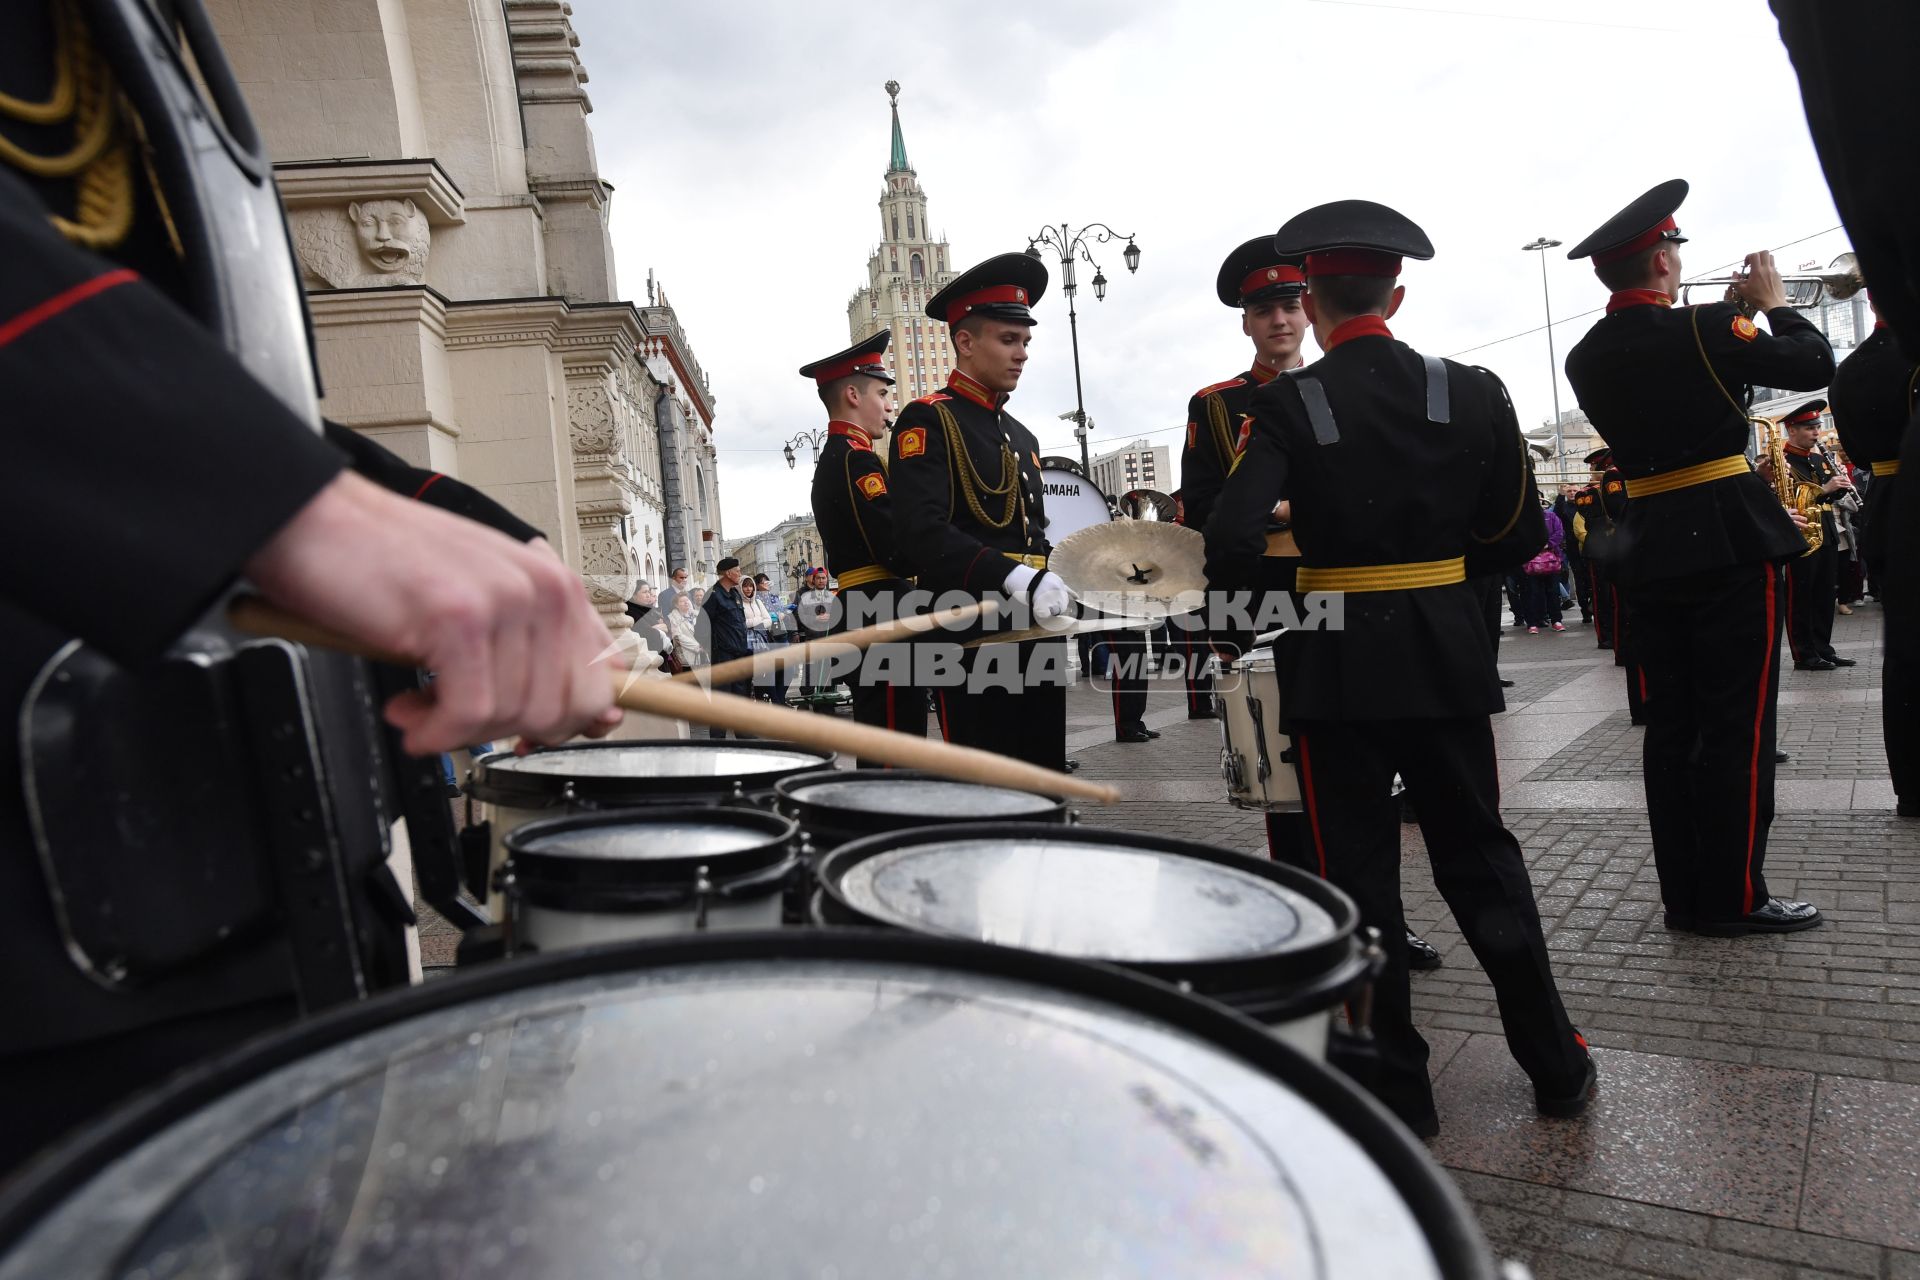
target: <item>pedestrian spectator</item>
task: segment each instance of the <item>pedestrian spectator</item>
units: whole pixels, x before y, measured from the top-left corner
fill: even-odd
[[[688,590],[689,572],[685,567],[672,569],[668,587],[659,594],[658,606],[663,616],[675,612],[675,603],[677,596]]]
[[[1562,554],[1571,582],[1569,591],[1565,593],[1578,603],[1582,623],[1591,623],[1593,607],[1590,592],[1590,584],[1573,522],[1578,512],[1576,502],[1579,486],[1572,484],[1562,484],[1553,510],[1559,519],[1563,530]]]
[[[657,595],[652,585],[643,581],[639,583],[626,607],[627,614],[633,621],[633,631],[637,639],[652,652],[663,653],[671,648],[671,639],[668,633],[665,618],[658,606]]]
[[[742,579],[741,586],[748,650],[755,655],[764,653],[774,646],[770,637],[774,625],[771,613],[760,593],[757,579]],[[752,680],[752,696],[762,700],[772,700],[773,672],[756,672]]]
[[[690,596],[695,612],[703,610],[708,593],[707,589],[699,586],[694,586],[689,588],[687,594]]]
[[[729,556],[721,559],[716,566],[719,576],[711,590],[705,593],[700,609],[703,630],[706,634],[706,650],[712,663],[716,665],[750,656],[744,598],[741,588],[742,576],[737,558]],[[715,690],[744,697],[750,695],[751,680],[737,680],[714,686]],[[709,726],[708,737],[717,739],[729,736],[728,730],[718,726]],[[689,592],[690,597],[700,591],[696,588]],[[752,736],[736,732],[733,737]]]
[[[794,624],[791,607],[775,588],[769,575],[763,572],[755,575],[756,597],[766,609],[772,620],[768,633],[769,643],[776,647],[786,644],[790,639]]]
[[[1561,619],[1560,584],[1566,569],[1564,555],[1565,529],[1554,510],[1542,499],[1543,515],[1549,544],[1525,564],[1521,578],[1521,605],[1528,634],[1538,634],[1542,627],[1549,627],[1556,632],[1566,631]]]
[[[831,630],[835,600],[828,586],[828,571],[823,565],[809,570],[805,580],[806,586],[797,599],[793,612],[796,623],[796,636],[799,640],[808,641],[825,637]],[[814,694],[823,693],[828,686],[824,680],[827,663],[805,663],[798,675],[803,691]],[[831,706],[815,708],[830,711]]]
[[[672,611],[665,615],[672,646],[672,653],[681,670],[690,670],[706,664],[698,632],[698,616],[694,612],[691,597],[682,591],[674,597]]]

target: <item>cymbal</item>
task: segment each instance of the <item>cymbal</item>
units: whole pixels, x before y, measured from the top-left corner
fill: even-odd
[[[1109,614],[1156,619],[1194,610],[1202,606],[1205,591],[1204,540],[1198,532],[1180,525],[1152,521],[1121,520],[1087,527],[1065,538],[1052,551],[1047,564],[1083,604]]]

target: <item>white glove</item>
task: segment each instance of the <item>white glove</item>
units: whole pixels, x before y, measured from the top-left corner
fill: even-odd
[[[1033,619],[1037,622],[1064,614],[1072,607],[1073,599],[1067,587],[1056,575],[1024,565],[1014,567],[1006,580],[1005,587],[1010,595],[1027,594]]]

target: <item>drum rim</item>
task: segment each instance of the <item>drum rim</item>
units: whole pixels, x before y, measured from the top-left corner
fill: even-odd
[[[1335,935],[1320,944],[1279,953],[1232,958],[1173,961],[1125,961],[1083,956],[1086,962],[1112,964],[1174,982],[1187,984],[1204,993],[1223,991],[1249,996],[1279,987],[1282,982],[1321,979],[1350,967],[1351,958],[1358,952],[1359,910],[1350,897],[1330,884],[1294,867],[1181,838],[1095,826],[1010,822],[928,826],[878,834],[846,843],[821,857],[815,871],[823,901],[848,918],[866,926],[922,932],[876,918],[848,902],[840,889],[841,878],[854,864],[905,845],[976,839],[1054,839],[1087,844],[1121,844],[1144,850],[1183,855],[1225,866],[1278,884],[1309,899],[1333,917]],[[1250,980],[1250,970],[1272,981]]]
[[[694,869],[705,865],[718,897],[725,899],[734,885],[749,896],[770,874],[790,872],[799,860],[800,832],[794,819],[756,806],[642,806],[569,814],[522,824],[503,838],[516,889],[533,905],[563,910],[641,910],[694,900]],[[588,828],[662,822],[699,822],[757,830],[765,839],[747,848],[703,855],[627,860],[530,851],[526,846],[552,835]]]
[[[569,788],[577,800],[589,802],[641,804],[649,797],[670,794],[728,795],[736,792],[764,792],[772,781],[831,766],[834,753],[773,739],[708,739],[653,738],[574,743],[546,750],[593,752],[640,748],[696,748],[724,753],[775,750],[808,757],[806,763],[787,768],[759,772],[680,777],[573,777],[563,774],[537,774],[506,770],[489,770],[489,762],[513,754],[512,749],[499,749],[475,758],[464,790],[468,796],[481,802],[511,808],[548,808],[565,804]]]
[[[926,781],[947,783],[962,788],[1032,795],[1035,800],[1048,803],[1031,815],[999,820],[1049,824],[1071,812],[1069,802],[1062,798],[1010,788],[955,779],[927,771],[881,768],[857,768],[849,770],[825,769],[783,778],[774,785],[776,808],[801,822],[804,831],[809,819],[817,819],[823,825],[848,827],[872,824],[875,832],[898,830],[900,824],[880,826],[893,818],[915,819],[921,815],[897,814],[847,808],[808,800],[801,792],[811,787],[850,782],[889,781]],[[918,822],[913,825],[950,825],[942,822]]]
[[[123,1103],[0,1185],[0,1259],[116,1160],[208,1105],[281,1068],[351,1040],[423,1015],[521,990],[590,977],[718,961],[798,959],[889,963],[1010,980],[1091,999],[1183,1032],[1298,1094],[1359,1147],[1405,1204],[1446,1280],[1495,1280],[1498,1268],[1465,1196],[1422,1144],[1358,1085],[1278,1039],[1258,1023],[1224,1007],[1193,998],[1174,986],[1120,967],[893,929],[788,929],[700,933],[574,948],[488,965],[330,1010],[254,1040],[172,1078],[147,1094]]]

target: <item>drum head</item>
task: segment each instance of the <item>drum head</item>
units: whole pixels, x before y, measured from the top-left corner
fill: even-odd
[[[521,825],[506,837],[505,844],[517,881],[533,884],[689,884],[697,867],[704,866],[717,878],[773,866],[789,857],[797,835],[796,823],[779,815],[746,808],[674,806],[572,816]]]
[[[665,739],[577,744],[534,751],[524,756],[500,750],[476,759],[468,791],[478,800],[508,807],[541,808],[565,803],[569,799],[605,804],[683,801],[694,796],[730,794],[737,786],[747,793],[768,791],[779,779],[831,765],[832,754],[786,743]]]
[[[1046,522],[1044,534],[1050,543],[1058,543],[1067,536],[1087,527],[1112,521],[1113,515],[1106,496],[1090,481],[1074,471],[1043,467],[1040,473]]]
[[[928,1276],[1491,1278],[1493,1269],[1460,1196],[1416,1144],[1355,1090],[1247,1023],[1152,983],[1088,966],[898,935],[789,931],[590,950],[476,972],[324,1020],[168,1095],[12,1196],[0,1218],[0,1277],[355,1276],[834,1276],[849,1280]],[[16,1239],[33,1204],[52,1209]]]
[[[1060,955],[1131,965],[1178,965],[1238,961],[1321,951],[1346,935],[1335,915],[1293,887],[1230,862],[1198,858],[1118,832],[1073,829],[945,836],[923,831],[888,848],[868,850],[864,841],[823,865],[822,875],[840,901],[865,917],[898,927]]]
[[[784,780],[775,786],[783,809],[807,825],[814,822],[879,831],[950,822],[1007,821],[1065,821],[1066,805],[1058,800],[1012,789],[958,781],[916,771],[877,769],[827,771]]]

